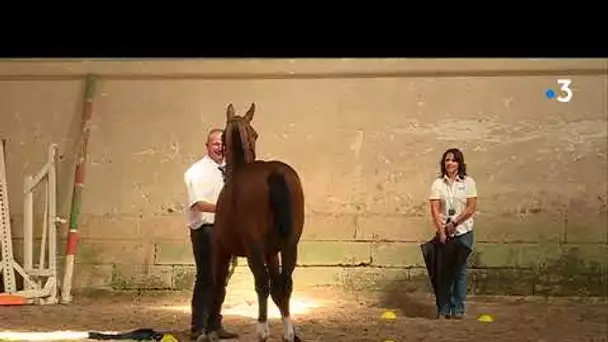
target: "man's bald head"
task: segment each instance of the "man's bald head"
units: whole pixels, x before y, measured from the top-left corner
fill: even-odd
[[[223,135],[223,130],[218,128],[214,128],[209,131],[207,137],[207,144],[217,136],[219,136],[221,140],[222,133]]]

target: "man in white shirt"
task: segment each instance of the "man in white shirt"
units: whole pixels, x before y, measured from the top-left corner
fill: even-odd
[[[196,278],[191,305],[192,310],[191,333],[191,338],[195,339],[204,335],[209,313],[204,312],[211,299],[212,271],[210,247],[211,247],[211,232],[214,223],[216,202],[224,184],[223,175],[220,168],[225,165],[222,140],[223,131],[219,129],[212,129],[208,135],[206,144],[207,152],[203,158],[192,165],[184,174],[184,179],[188,192],[188,203],[187,216],[196,268]],[[219,332],[219,338],[224,339],[238,338],[238,334],[226,331],[222,327]],[[222,316],[211,318],[221,323]]]

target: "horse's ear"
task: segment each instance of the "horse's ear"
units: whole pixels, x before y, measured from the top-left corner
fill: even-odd
[[[249,109],[245,115],[244,118],[249,122],[251,122],[254,116],[255,110],[255,105],[256,104],[252,103]]]
[[[235,115],[235,111],[233,106],[232,103],[230,103],[227,108],[227,120],[231,120]]]

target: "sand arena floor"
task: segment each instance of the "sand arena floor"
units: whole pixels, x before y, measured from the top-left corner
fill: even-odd
[[[469,297],[468,316],[462,321],[440,321],[433,319],[433,298],[423,294],[405,294],[400,298],[394,299],[391,307],[387,307],[370,296],[356,296],[328,287],[299,290],[294,295],[294,316],[302,341],[372,341],[376,342],[393,341],[515,341],[608,341],[608,301],[601,299],[593,300],[497,297]],[[187,332],[189,325],[189,292],[163,293],[100,293],[77,296],[72,304],[66,305],[11,307],[0,307],[0,332],[47,332],[43,334],[20,335],[22,339],[41,340],[76,340],[87,331],[126,331],[141,328],[150,328],[162,331],[171,331],[181,341],[188,341]],[[258,310],[253,289],[242,293],[229,293],[225,306],[224,315],[225,325],[241,334],[240,341],[255,341],[255,316]],[[271,303],[271,341],[280,341],[281,326],[275,305]],[[496,319],[493,323],[482,323],[477,321],[478,314],[489,313]],[[397,319],[388,321],[382,318],[382,314],[388,310],[394,310]],[[65,333],[51,335],[55,330]]]

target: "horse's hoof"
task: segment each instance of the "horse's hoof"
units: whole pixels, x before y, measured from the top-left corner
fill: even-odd
[[[257,327],[257,331],[258,341],[261,342],[266,342],[268,339],[270,335],[269,326],[268,327],[268,322],[258,322]]]
[[[269,335],[258,335],[258,342],[267,342],[269,338]]]
[[[287,339],[283,337],[282,340],[284,342],[301,342],[301,340],[298,335],[294,335],[293,339],[291,340]]]

